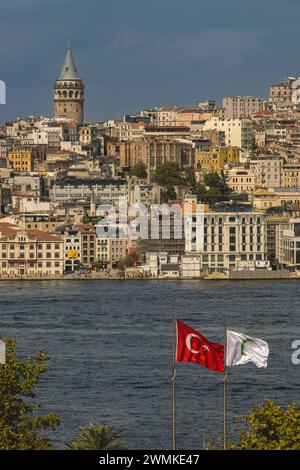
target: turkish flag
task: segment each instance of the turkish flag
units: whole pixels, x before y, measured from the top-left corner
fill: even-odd
[[[177,339],[176,362],[193,362],[212,370],[220,372],[224,372],[224,346],[218,343],[213,343],[211,342],[201,334],[184,323],[180,320],[176,320],[177,334]]]

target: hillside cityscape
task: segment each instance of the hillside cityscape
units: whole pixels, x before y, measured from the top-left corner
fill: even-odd
[[[205,97],[191,108],[178,105],[140,110],[136,113],[97,122],[87,122],[84,112],[86,84],[77,70],[69,41],[61,70],[54,85],[54,114],[50,117],[27,116],[0,124],[0,196],[1,208],[0,231],[0,279],[106,278],[111,279],[219,279],[296,278],[300,269],[300,77],[287,77],[280,83],[270,86],[268,97],[248,96],[226,96],[220,104]],[[138,232],[132,209],[146,210],[145,230]],[[120,202],[131,208],[128,225],[120,215]],[[154,237],[150,229],[154,223],[157,229]],[[132,221],[136,234],[129,228]]]

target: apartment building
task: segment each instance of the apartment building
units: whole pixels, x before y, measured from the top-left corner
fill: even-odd
[[[252,202],[255,209],[263,211],[273,207],[280,207],[286,205],[300,204],[300,188],[288,188],[280,187],[278,188],[267,188],[269,189],[261,188],[255,190],[252,196]]]
[[[278,228],[281,228],[284,224],[288,223],[289,218],[287,214],[282,211],[276,209],[273,213],[270,209],[266,214],[266,220],[267,242],[267,250],[269,259],[273,262],[278,258],[282,258],[281,254],[282,250],[281,242],[277,237],[282,234],[278,231]]]
[[[8,152],[8,159],[10,166],[14,171],[22,173],[28,173],[34,170],[34,162],[36,155],[36,149],[32,147],[28,146],[21,146],[9,151]]]
[[[239,193],[253,193],[256,187],[256,176],[255,172],[251,169],[240,166],[241,167],[237,167],[229,168],[225,169],[225,173],[227,177],[227,184],[234,192]]]
[[[280,264],[288,270],[295,271],[300,269],[300,218],[290,218],[288,221],[278,225],[276,228],[276,238],[277,242],[276,249],[276,256]]]
[[[224,169],[225,164],[230,163],[235,164],[239,164],[240,152],[240,147],[230,147],[211,147],[206,150],[202,150],[196,149],[195,154],[195,165],[197,170],[205,170],[210,173],[211,172],[219,172]]]
[[[269,90],[269,94],[268,101],[272,107],[276,111],[285,110],[291,107],[292,103],[292,89],[291,85],[292,83],[292,79],[287,79],[281,83],[270,86]]]
[[[16,215],[15,218],[17,222],[20,229],[23,230],[36,230],[46,232],[55,233],[57,228],[63,223],[62,219],[55,216],[50,216],[49,214],[41,213],[22,213]]]
[[[262,269],[268,266],[266,240],[266,226],[265,217],[262,213],[252,210],[251,206],[235,205],[222,203],[214,210],[209,209],[204,212],[203,227],[203,232],[197,228],[197,221],[195,216],[192,220],[192,244],[186,238],[187,255],[199,255],[201,266],[201,271],[206,272],[216,271],[220,272],[244,269]],[[199,235],[201,240],[196,240]]]
[[[159,211],[151,213],[151,223],[148,228],[148,238],[139,240],[138,244],[139,250],[142,254],[150,253],[167,253],[170,255],[180,255],[184,254],[185,250],[184,220],[181,206],[173,206],[170,204],[169,206],[165,205],[161,207]]]
[[[86,224],[81,224],[74,227],[80,234],[81,238],[80,242],[81,250],[81,262],[83,265],[91,267],[96,259],[95,255],[96,245],[96,232],[95,228],[90,225]]]
[[[286,164],[284,165],[282,171],[282,187],[289,188],[300,188],[300,162],[294,162],[296,163],[292,163]]]
[[[96,250],[95,255],[96,261],[101,261],[109,267],[114,267],[117,263],[125,258],[128,252],[128,239],[120,237],[97,237],[96,242]]]
[[[158,108],[152,111],[153,122],[155,126],[177,126],[178,114],[183,108],[173,107],[166,107],[164,108]]]
[[[52,201],[62,203],[90,203],[92,199],[96,204],[111,204],[116,205],[119,201],[120,198],[127,198],[127,184],[126,180],[120,179],[83,179],[68,178],[60,180],[56,180],[50,190],[50,197]]]
[[[35,230],[17,230],[4,227],[0,225],[0,275],[4,277],[25,276],[54,276],[63,274],[63,241],[61,236]]]
[[[214,130],[224,132],[225,136],[225,142],[226,146],[238,147],[249,151],[253,149],[254,143],[254,138],[252,122],[250,119],[224,119],[214,116],[203,125],[203,130]]]
[[[250,168],[255,174],[256,186],[263,188],[276,188],[281,186],[282,182],[282,172],[283,166],[285,162],[285,158],[279,155],[266,154],[268,155],[258,155],[255,159],[251,159],[250,164]]]
[[[72,227],[66,227],[63,233],[63,253],[64,271],[68,273],[69,272],[73,272],[79,269],[82,259],[82,235],[80,230]]]
[[[194,147],[192,142],[171,140],[143,140],[132,142],[121,142],[118,147],[119,155],[119,164],[122,169],[134,166],[138,163],[143,162],[147,167],[150,174],[154,172],[158,166],[169,162],[178,164],[182,168],[193,166],[194,162]]]
[[[222,105],[225,111],[225,117],[229,119],[233,119],[250,118],[256,113],[262,111],[263,107],[263,102],[261,98],[254,96],[233,96],[231,97],[227,97],[223,98]]]

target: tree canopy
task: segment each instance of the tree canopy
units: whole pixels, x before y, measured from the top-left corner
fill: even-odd
[[[249,415],[242,418],[242,421],[248,424],[248,430],[241,430],[238,442],[230,445],[229,448],[233,450],[300,450],[300,405],[289,404],[285,407],[281,407],[269,399],[264,405],[256,407],[251,411]]]
[[[146,165],[142,162],[138,162],[135,166],[132,167],[129,173],[131,176],[135,176],[138,178],[142,179],[146,179],[147,177],[147,169]]]
[[[157,167],[156,172],[155,172],[152,180],[164,188],[161,194],[161,198],[162,202],[168,202],[168,201],[176,198],[175,186],[186,185],[191,193],[197,195],[198,200],[212,198],[220,198],[230,196],[231,190],[228,185],[228,178],[222,170],[220,174],[216,172],[207,174],[203,176],[203,182],[196,182],[195,171],[192,167],[181,170],[178,164],[171,163],[169,162]]]
[[[36,398],[35,389],[39,382],[41,375],[47,371],[46,364],[49,357],[43,352],[39,352],[34,356],[30,356],[25,360],[18,360],[16,356],[16,341],[12,340],[6,340],[6,364],[0,366],[0,450],[49,450],[53,449],[53,445],[51,441],[47,436],[43,434],[43,431],[49,429],[55,430],[59,424],[60,420],[56,414],[51,413],[40,415],[41,406],[35,403],[34,399]]]

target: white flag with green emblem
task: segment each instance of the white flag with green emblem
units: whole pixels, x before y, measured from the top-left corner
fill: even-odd
[[[267,343],[261,339],[249,337],[249,336],[233,331],[227,330],[227,341],[226,362],[226,366],[241,365],[245,364],[249,362],[253,362],[258,367],[267,367],[267,363],[269,352],[269,348]]]
[[[6,362],[6,345],[4,341],[0,340],[0,364],[5,364]]]

